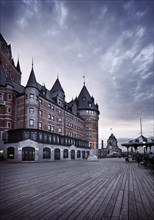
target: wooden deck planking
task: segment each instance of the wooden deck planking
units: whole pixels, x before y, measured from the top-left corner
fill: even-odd
[[[153,192],[154,175],[149,170],[142,167],[138,167],[135,162],[127,163],[122,159],[103,159],[98,162],[76,161],[41,163],[17,163],[13,164],[9,163],[0,163],[1,175],[1,199],[0,216],[2,220],[31,220],[44,220],[66,220],[100,220],[98,219],[126,220],[131,219],[152,220],[154,215]]]

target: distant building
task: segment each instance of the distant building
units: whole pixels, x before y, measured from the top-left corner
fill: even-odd
[[[122,154],[122,150],[118,147],[117,142],[117,140],[113,134],[111,134],[107,141],[107,146],[106,147],[108,150],[108,155],[114,156],[115,155],[116,157],[116,153],[118,155],[120,155]]]
[[[98,152],[100,159],[101,157],[105,157],[109,156],[107,157],[117,156],[121,156],[122,154],[122,150],[118,147],[117,142],[117,140],[113,134],[111,134],[107,141],[107,144],[106,149],[105,147],[104,149],[102,144],[102,149],[99,149],[99,154]],[[103,144],[103,141],[102,142]]]
[[[19,61],[19,59],[16,66],[12,57],[11,46],[7,44],[7,43],[1,34],[0,37],[0,148],[4,150],[4,155],[6,159],[23,160],[59,159],[70,158],[85,158],[90,149],[98,149],[98,131],[99,109],[93,98],[89,93],[84,83],[83,87],[78,97],[70,102],[65,102],[65,93],[58,78],[57,79],[49,91],[45,86],[38,83],[35,75],[33,65],[27,83],[25,87],[21,85],[21,80],[22,74]]]

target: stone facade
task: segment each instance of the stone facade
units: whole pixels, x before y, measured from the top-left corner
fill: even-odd
[[[65,146],[61,146],[46,144],[39,143],[29,139],[26,139],[28,140],[17,142],[19,143],[11,143],[5,144],[4,153],[7,157],[7,160],[13,162],[29,161],[42,162],[47,162],[58,160],[69,160],[74,159],[76,160],[87,159],[87,158],[91,151],[91,149],[88,149],[78,148],[73,145],[69,147]]]

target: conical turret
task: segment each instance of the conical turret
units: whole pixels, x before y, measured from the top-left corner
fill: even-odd
[[[19,59],[18,59],[16,68],[19,73],[23,73],[21,71]]]
[[[27,87],[33,87],[38,89],[38,87],[35,75],[33,68],[33,64],[32,66],[31,72],[26,86]]]
[[[98,111],[99,114],[98,108],[98,105],[95,105],[93,96],[90,96],[90,95],[85,85],[85,83],[77,99],[78,109],[79,110],[85,109],[89,110],[93,110]]]
[[[90,95],[90,94],[87,89],[84,82],[83,88],[82,89],[78,97],[76,100],[78,112],[83,119],[84,121],[84,128],[83,133],[84,131],[84,136],[85,140],[89,142],[89,146],[94,149],[98,149],[98,126],[99,114],[98,105],[94,103],[94,97]]]

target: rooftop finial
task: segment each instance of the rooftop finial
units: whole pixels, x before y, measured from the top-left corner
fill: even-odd
[[[33,63],[33,56],[32,59],[32,69],[34,64]]]
[[[83,83],[85,86],[85,75],[83,75]]]
[[[57,79],[59,79],[59,73],[57,73]]]

